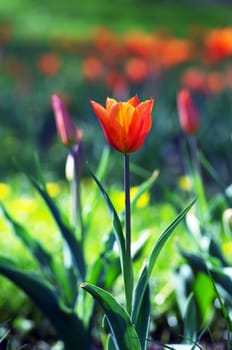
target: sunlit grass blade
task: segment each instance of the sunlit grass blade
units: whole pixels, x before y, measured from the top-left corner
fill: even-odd
[[[91,284],[84,283],[80,286],[93,296],[98,303],[100,304],[104,311],[108,322],[113,339],[116,350],[141,350],[140,342],[139,341],[138,336],[127,312],[113,297],[111,294],[100,288],[96,286]]]
[[[60,231],[63,238],[66,242],[72,255],[73,259],[82,279],[84,279],[86,274],[86,268],[83,253],[81,246],[79,242],[75,236],[71,228],[65,223],[63,218],[59,210],[47,192],[45,188],[44,188],[32,177],[28,176],[31,182],[36,189],[44,200],[50,210],[55,221]]]
[[[194,203],[195,203],[196,199],[194,199],[175,219],[166,229],[161,235],[155,245],[149,257],[147,262],[143,268],[135,289],[133,301],[132,318],[133,323],[136,323],[140,312],[142,312],[141,307],[142,302],[144,293],[149,282],[150,277],[155,264],[160,253],[164,245],[176,227],[183,219]]]
[[[65,308],[60,304],[54,287],[40,276],[33,273],[23,272],[17,268],[12,260],[0,257],[0,273],[6,277],[23,290],[48,318],[56,329],[60,338],[65,342],[67,350],[72,350],[78,348],[79,345],[82,350],[86,348],[85,330],[81,321],[70,309]],[[75,336],[71,337],[72,331]]]

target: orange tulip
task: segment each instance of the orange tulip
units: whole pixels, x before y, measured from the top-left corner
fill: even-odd
[[[200,123],[200,120],[198,112],[194,104],[190,94],[188,90],[183,89],[178,93],[177,98],[177,106],[179,115],[179,119],[182,129],[188,134],[194,134],[198,131]]]
[[[138,96],[136,95],[128,100],[127,102],[119,102],[112,98],[106,98],[106,108],[94,101],[90,101],[93,109],[100,123],[108,143],[114,148],[120,152],[125,153],[130,153],[139,149],[143,144],[149,131],[150,131],[152,124],[152,118],[151,114],[154,100],[150,99],[140,103]]]
[[[82,137],[82,132],[76,128],[69,114],[60,97],[56,95],[52,95],[52,105],[55,117],[56,126],[58,135],[61,141],[65,146],[70,147],[80,142]]]

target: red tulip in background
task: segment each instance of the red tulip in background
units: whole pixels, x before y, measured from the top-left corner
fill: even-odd
[[[182,129],[188,134],[194,134],[198,131],[200,123],[199,113],[198,112],[194,104],[191,96],[188,90],[182,90],[178,93],[177,98],[177,106],[179,115],[179,119]]]
[[[91,101],[92,107],[102,127],[105,136],[109,144],[118,151],[124,153],[130,153],[139,149],[143,144],[149,131],[150,131],[152,124],[152,118],[151,114],[154,102],[154,100],[150,99],[140,103],[140,101],[137,95],[128,100],[127,102],[118,102],[112,98],[107,98],[105,108],[95,101]]]
[[[56,126],[58,135],[61,141],[65,146],[70,147],[80,142],[82,137],[82,132],[76,128],[76,127],[68,113],[68,112],[62,101],[60,97],[56,95],[52,95],[52,105],[55,117]]]

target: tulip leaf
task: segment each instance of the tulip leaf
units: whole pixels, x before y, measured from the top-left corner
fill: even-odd
[[[191,341],[192,341],[196,340],[197,336],[197,319],[196,302],[195,302],[193,293],[191,293],[186,302],[184,316],[184,335],[185,339],[191,339]]]
[[[225,201],[229,207],[232,207],[232,202],[231,198],[227,194],[223,184],[220,180],[220,179],[217,173],[202,152],[200,152],[200,160],[201,164],[209,174],[215,182],[217,185],[223,196]]]
[[[123,275],[124,277],[125,275],[125,271],[127,270],[126,261],[125,244],[125,240],[121,223],[117,213],[107,193],[104,189],[102,185],[96,177],[91,171],[89,168],[89,171],[94,180],[98,186],[105,200],[110,212],[112,220],[112,223],[114,231],[116,241],[118,246],[120,258],[121,267]]]
[[[84,283],[80,286],[93,296],[98,303],[100,304],[104,311],[108,322],[116,350],[141,350],[139,339],[135,329],[126,310],[117,302],[111,294],[101,288],[91,284]]]
[[[107,338],[106,345],[106,350],[117,350],[114,344],[113,338],[111,334],[109,334]]]
[[[188,206],[181,211],[181,212],[163,232],[154,246],[152,251],[146,263],[143,268],[140,276],[135,288],[134,296],[133,301],[132,318],[132,322],[136,324],[139,315],[142,311],[141,306],[146,288],[149,282],[150,277],[155,264],[160,253],[162,249],[166,242],[173,232],[176,227],[180,223],[195,202],[196,200],[195,198]]]
[[[221,296],[215,283],[209,271],[209,273],[210,279],[214,289],[216,295],[218,299],[223,316],[226,321],[229,328],[230,332],[232,331],[232,320],[229,313],[226,308],[226,307],[223,301]]]
[[[135,328],[139,337],[142,350],[143,349],[147,349],[148,344],[147,340],[149,335],[150,327],[151,308],[150,299],[150,289],[149,284],[148,284],[145,290],[141,304],[141,312],[139,313],[137,321],[135,325]]]
[[[82,322],[78,317],[78,316],[71,311],[60,304],[53,286],[38,275],[31,273],[22,272],[17,268],[12,260],[0,257],[0,273],[6,277],[24,291],[41,310],[51,322],[56,329],[59,337],[64,341],[66,350],[70,350],[77,349],[79,344],[80,348],[85,349],[86,347],[86,343],[85,330]],[[70,337],[70,333],[75,336]]]
[[[35,238],[19,223],[14,220],[4,206],[0,202],[0,206],[2,210],[4,215],[11,226],[16,236],[20,239],[37,261],[41,269],[44,273],[51,281],[57,288],[57,291],[64,300],[69,306],[74,306],[77,294],[77,290],[76,279],[74,284],[73,276],[76,272],[63,268],[65,267],[54,260],[51,254],[49,254],[39,241]]]
[[[23,226],[14,220],[3,205],[1,203],[0,206],[5,217],[9,223],[12,227],[16,236],[19,237],[24,244],[32,254],[37,260],[42,270],[48,277],[53,278],[55,278],[54,277],[52,269],[52,257],[43,247],[40,242],[30,235]]]
[[[59,228],[63,238],[67,243],[67,245],[72,255],[75,264],[79,272],[82,279],[84,279],[86,272],[86,268],[82,249],[80,244],[70,227],[65,223],[59,210],[49,195],[45,188],[38,183],[33,177],[27,175],[33,185],[39,193],[47,205],[51,212],[56,223]]]
[[[189,265],[192,267],[193,271],[198,272],[202,272],[208,276],[210,272],[210,275],[213,279],[215,283],[221,285],[228,294],[228,297],[231,298],[232,285],[231,270],[231,269],[220,267],[221,268],[216,268],[208,266],[204,259],[194,254],[189,253],[182,250],[180,250],[181,255],[185,258]]]

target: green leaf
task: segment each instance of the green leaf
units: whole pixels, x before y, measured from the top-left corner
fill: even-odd
[[[146,350],[148,345],[148,341],[147,340],[149,336],[150,328],[151,309],[150,296],[150,289],[149,284],[148,284],[144,293],[143,298],[141,305],[141,310],[143,311],[139,313],[135,328],[137,332],[138,336],[140,340],[141,348],[142,349]]]
[[[13,219],[5,208],[1,203],[0,206],[5,217],[9,223],[12,227],[16,236],[19,237],[24,244],[28,249],[32,255],[36,258],[43,272],[48,276],[53,279],[54,275],[52,269],[52,257],[43,247],[40,242],[28,233],[24,227]]]
[[[23,272],[14,266],[14,263],[4,257],[0,257],[0,273],[9,279],[26,293],[41,310],[51,322],[56,329],[59,337],[64,341],[66,350],[71,350],[79,348],[86,349],[86,333],[82,321],[73,312],[66,308],[62,308],[60,304],[53,286],[38,275],[30,273]]]
[[[102,185],[91,171],[92,170],[88,169],[91,175],[98,186],[105,200],[111,215],[112,223],[116,241],[118,246],[120,259],[121,268],[124,279],[125,281],[125,271],[127,270],[126,261],[125,242],[125,238],[124,238],[122,226],[120,220],[116,211],[107,193],[104,189]]]
[[[210,238],[209,249],[209,254],[214,257],[218,259],[222,265],[223,266],[227,266],[229,265],[225,258],[224,258],[220,245],[212,238]]]
[[[100,161],[98,167],[96,174],[96,177],[101,181],[104,177],[108,168],[108,163],[110,154],[110,150],[108,146],[107,146],[105,147],[104,147]]]
[[[207,260],[206,260],[199,256],[198,255],[189,253],[182,250],[180,250],[181,255],[183,256],[195,272],[202,272],[207,275],[210,273],[215,283],[220,284],[228,294],[228,298],[229,297],[231,301],[232,299],[231,295],[232,287],[231,268],[213,268],[209,266],[207,266]]]
[[[57,225],[61,232],[62,236],[67,243],[67,245],[72,255],[75,264],[79,272],[82,279],[84,279],[86,274],[86,268],[82,249],[80,244],[70,228],[69,228],[67,224],[65,224],[60,212],[54,202],[49,195],[46,190],[46,189],[41,186],[34,178],[27,175],[33,185],[39,193],[44,200],[50,210]]]
[[[151,274],[160,252],[168,239],[176,227],[181,221],[185,216],[195,202],[196,200],[195,198],[175,219],[166,229],[161,235],[155,245],[150,255],[148,260],[145,264],[143,268],[135,289],[133,301],[132,316],[132,322],[136,324],[140,312],[142,312],[141,306],[144,294],[150,278]]]
[[[103,309],[105,313],[111,332],[116,350],[141,350],[140,342],[139,341],[138,336],[127,312],[113,297],[111,294],[100,288],[96,286],[91,284],[84,283],[80,286],[93,296]]]
[[[115,347],[112,335],[110,333],[107,338],[106,345],[106,350],[117,350]]]
[[[215,182],[223,196],[225,201],[229,207],[232,207],[232,202],[231,198],[227,195],[225,188],[219,177],[219,176],[215,170],[204,155],[202,154],[204,153],[200,152],[200,161],[202,165],[206,170]]]
[[[74,307],[75,301],[76,301],[77,291],[76,274],[75,277],[75,284],[74,281],[74,276],[75,272],[70,270],[65,269],[65,267],[53,259],[53,257],[46,250],[39,241],[35,238],[20,224],[14,220],[4,206],[1,203],[0,206],[7,220],[11,226],[16,236],[20,239],[37,261],[42,271],[49,279],[56,288],[56,292],[59,294],[63,301],[67,306]]]
[[[196,305],[193,293],[192,292],[187,300],[184,316],[184,337],[187,341],[187,339],[191,339],[191,341],[195,341],[197,336],[197,320],[196,309]]]

